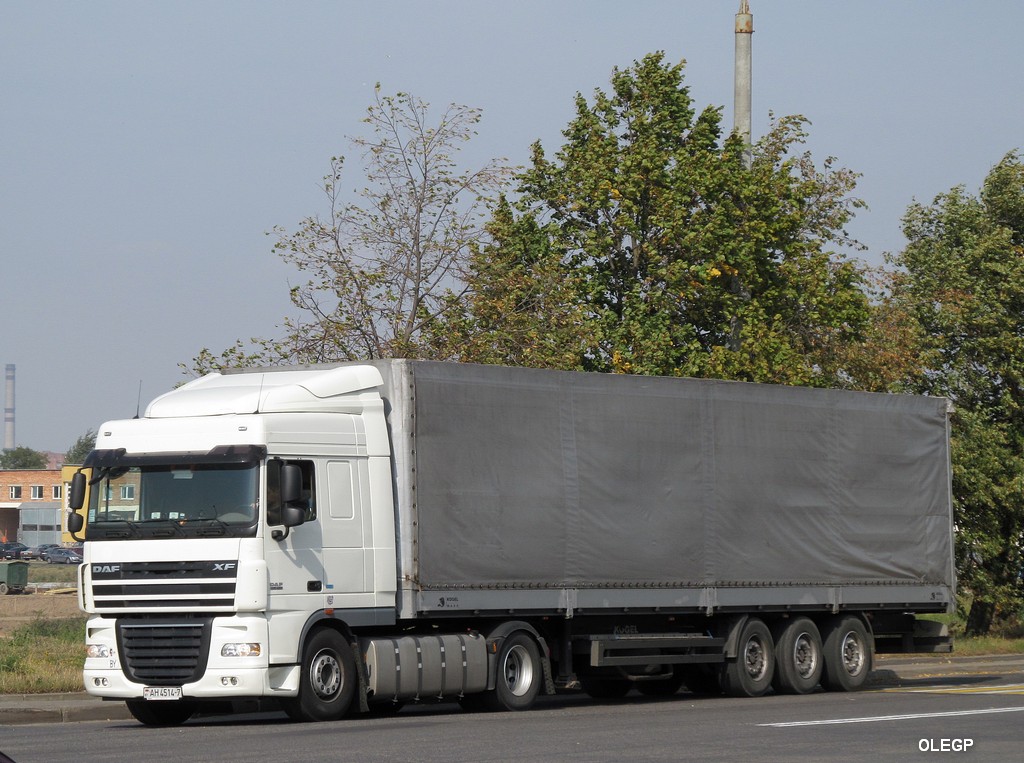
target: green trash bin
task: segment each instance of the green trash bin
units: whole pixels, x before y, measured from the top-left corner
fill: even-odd
[[[7,561],[0,564],[0,595],[22,593],[27,585],[28,571],[28,563],[23,561]]]

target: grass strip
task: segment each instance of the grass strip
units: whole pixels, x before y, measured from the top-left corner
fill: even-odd
[[[0,638],[0,694],[24,694],[83,691],[82,674],[84,656],[85,616],[73,618],[55,619],[38,618],[14,629],[8,638]]]

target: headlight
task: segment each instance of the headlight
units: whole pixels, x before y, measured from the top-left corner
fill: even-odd
[[[102,644],[86,644],[87,658],[94,658],[109,659],[113,654],[113,650],[110,646]]]
[[[226,657],[258,657],[261,653],[261,645],[258,643],[227,643],[222,646],[221,656]]]

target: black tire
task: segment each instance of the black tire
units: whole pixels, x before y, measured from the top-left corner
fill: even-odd
[[[793,694],[806,694],[812,692],[820,682],[823,669],[823,646],[818,628],[809,618],[800,617],[781,622],[774,631],[776,668],[772,686],[780,693]]]
[[[602,700],[608,700],[619,699],[626,696],[633,687],[633,682],[620,676],[619,672],[598,668],[577,673],[577,677],[583,691],[592,698]]]
[[[532,707],[539,693],[543,679],[543,668],[538,647],[534,639],[524,632],[515,632],[504,639],[497,660],[495,682],[495,689],[481,696],[485,707],[492,710],[506,710],[517,711],[526,710]]]
[[[710,696],[720,695],[722,691],[721,684],[721,664],[695,664],[683,665],[681,671],[684,683],[689,691],[697,695]]]
[[[654,697],[669,697],[675,695],[683,685],[684,681],[683,674],[680,666],[676,665],[673,669],[671,675],[666,677],[652,680],[641,680],[636,682],[636,687],[639,693],[645,696]]]
[[[355,663],[351,647],[341,634],[331,628],[322,628],[309,635],[303,650],[299,690],[296,697],[282,699],[282,705],[286,713],[294,720],[308,722],[339,720],[347,714],[351,707],[358,683]]]
[[[126,700],[127,708],[134,718],[144,725],[152,727],[170,727],[182,725],[193,716],[197,709],[198,703],[191,700],[157,701],[136,700]]]
[[[721,675],[722,690],[727,695],[737,697],[751,697],[762,696],[770,689],[775,670],[775,655],[774,644],[770,630],[761,619],[751,618],[743,625],[738,643],[737,657],[726,662]]]
[[[865,625],[859,617],[848,615],[836,617],[826,629],[823,647],[824,665],[822,684],[828,691],[856,691],[864,686],[872,669],[873,657],[872,640]]]

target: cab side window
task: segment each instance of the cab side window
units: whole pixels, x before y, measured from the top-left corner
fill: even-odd
[[[299,467],[302,474],[302,498],[296,504],[305,510],[305,522],[315,521],[317,515],[316,508],[315,472],[313,462],[308,460],[293,460],[271,459],[267,465],[267,483],[266,488],[268,525],[279,527],[282,523],[281,481],[281,469],[284,464],[291,464]]]

